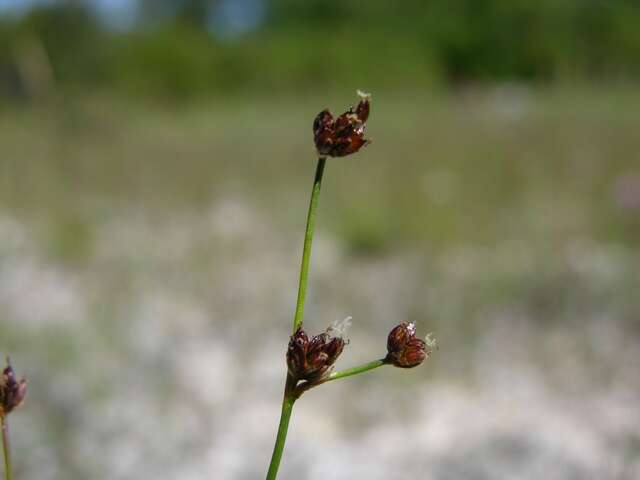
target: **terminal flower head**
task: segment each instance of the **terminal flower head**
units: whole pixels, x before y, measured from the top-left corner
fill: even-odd
[[[340,157],[349,155],[358,151],[364,146],[370,143],[369,139],[364,139],[365,124],[369,116],[371,95],[357,90],[361,100],[355,108],[351,107],[341,115],[334,119],[333,114],[327,109],[320,112],[316,117],[313,124],[314,142],[319,155],[324,156]]]

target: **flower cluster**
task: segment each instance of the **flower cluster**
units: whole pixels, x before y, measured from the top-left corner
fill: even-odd
[[[426,341],[416,337],[416,328],[414,323],[402,322],[391,330],[388,336],[387,343],[387,347],[388,353],[385,359],[386,362],[400,368],[412,368],[419,365],[430,355],[435,344],[435,340],[432,340],[428,335]]]
[[[326,109],[320,112],[315,119],[313,125],[314,141],[318,154],[322,156],[342,157],[355,153],[371,141],[364,138],[365,123],[368,118],[370,110],[370,95],[359,91],[357,92],[361,99],[356,108],[352,107],[335,119],[330,111]]]
[[[9,357],[7,357],[7,365],[0,378],[0,416],[4,416],[9,413],[22,404],[26,394],[27,386],[26,379],[16,380],[16,376],[10,361]]]
[[[328,331],[315,336],[310,339],[301,326],[295,334],[291,336],[289,343],[286,357],[289,374],[297,381],[302,380],[313,381],[318,380],[328,375],[339,355],[342,353],[345,343],[344,339],[340,336],[332,336],[332,328],[328,329]]]

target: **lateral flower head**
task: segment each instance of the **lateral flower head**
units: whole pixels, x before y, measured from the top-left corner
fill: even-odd
[[[327,109],[320,112],[315,119],[313,125],[314,141],[318,154],[322,156],[340,157],[349,155],[358,151],[364,146],[370,143],[369,139],[364,139],[365,124],[369,116],[371,95],[358,90],[357,92],[361,99],[356,108],[351,107],[345,112],[335,119],[332,113]]]
[[[335,362],[341,353],[346,343],[339,328],[333,326],[326,331],[309,339],[305,331],[300,327],[295,334],[291,336],[286,357],[289,374],[297,381],[302,380],[313,381],[325,377],[331,370]]]
[[[7,365],[3,371],[0,380],[0,416],[3,416],[9,413],[22,404],[26,395],[27,385],[26,379],[16,380],[16,376],[9,357],[6,358]]]
[[[400,368],[412,368],[418,366],[431,354],[432,350],[436,345],[435,340],[428,334],[426,341],[416,337],[416,328],[414,323],[402,322],[391,330],[388,337],[387,344],[388,353],[385,360],[389,363]]]

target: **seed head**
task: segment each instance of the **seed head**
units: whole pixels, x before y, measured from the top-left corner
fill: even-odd
[[[369,116],[371,95],[358,90],[357,92],[361,99],[356,108],[351,107],[345,112],[335,119],[328,109],[321,111],[316,117],[313,124],[314,140],[318,154],[322,156],[342,157],[355,153],[371,141],[364,138],[365,123]]]
[[[421,339],[416,337],[416,328],[414,323],[402,322],[391,330],[388,336],[387,345],[388,355],[387,353],[386,361],[399,368],[412,368],[421,364],[431,354],[433,346],[435,348],[435,341],[429,336],[427,337],[428,343]]]
[[[16,376],[9,357],[6,358],[7,365],[4,369],[0,378],[0,416],[3,416],[9,413],[22,404],[26,395],[27,385],[26,379],[16,380]]]
[[[317,335],[310,339],[301,327],[298,330],[290,339],[287,352],[287,364],[290,375],[297,380],[317,380],[325,376],[329,373],[338,357],[344,348],[345,342],[343,338],[339,336],[333,336],[327,332]]]

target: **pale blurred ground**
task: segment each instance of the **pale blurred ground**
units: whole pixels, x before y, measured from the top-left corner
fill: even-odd
[[[375,92],[369,131],[375,142],[357,156],[328,161],[314,248],[306,327],[314,333],[349,315],[355,319],[339,369],[384,355],[386,332],[400,320],[416,320],[421,335],[434,330],[441,347],[424,366],[407,372],[388,367],[307,393],[296,407],[282,466],[282,479],[594,479],[631,480],[640,478],[640,177],[639,94],[633,90],[539,92],[512,87],[436,99],[419,92]],[[313,115],[327,105],[337,112],[354,99],[351,91],[342,97],[253,99],[205,103],[197,107],[154,109],[90,97],[0,113],[0,352],[11,352],[17,369],[29,377],[29,397],[25,407],[11,417],[17,478],[44,480],[162,478],[179,480],[264,478],[278,419],[284,372],[284,353],[294,307],[304,220],[315,162],[310,129]]]

